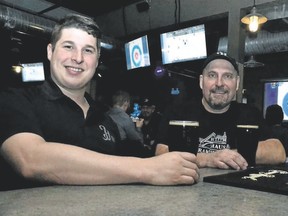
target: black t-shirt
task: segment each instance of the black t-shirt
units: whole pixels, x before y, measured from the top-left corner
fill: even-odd
[[[259,110],[252,106],[245,104],[241,104],[236,102],[232,102],[227,112],[220,114],[214,114],[207,111],[204,108],[201,101],[198,101],[191,101],[180,105],[167,107],[162,118],[159,129],[159,133],[157,139],[157,143],[162,143],[166,144],[169,143],[169,137],[168,128],[170,120],[182,120],[199,121],[199,145],[198,152],[208,153],[227,148],[236,148],[235,140],[236,132],[236,124],[258,125],[259,127],[260,141],[268,138],[267,128]]]
[[[161,114],[155,113],[153,113],[148,124],[143,124],[142,128],[141,129],[143,134],[144,142],[145,144],[154,148],[156,136],[158,132],[159,123],[161,119]]]
[[[110,117],[105,114],[107,107],[95,101],[87,94],[84,95],[90,106],[85,119],[82,109],[73,101],[62,93],[56,84],[50,80],[41,85],[23,89],[11,89],[0,93],[0,146],[8,138],[16,133],[26,132],[38,134],[48,142],[56,142],[74,145],[102,153],[119,155],[120,143],[120,138],[117,126]],[[19,177],[11,168],[1,156],[0,159],[0,190],[19,188],[38,184],[31,182],[27,182]]]

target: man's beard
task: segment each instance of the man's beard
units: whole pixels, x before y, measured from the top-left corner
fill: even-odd
[[[225,102],[219,103],[214,103],[210,100],[209,99],[208,103],[211,108],[217,110],[221,110],[230,104],[231,103],[226,103],[228,102],[224,103]]]
[[[148,117],[149,119],[150,115],[144,112],[142,112],[142,117],[147,119]]]
[[[225,88],[220,87],[216,87],[210,91],[210,95],[207,102],[209,106],[213,109],[218,110],[220,110],[224,108],[229,105],[231,101],[229,99],[229,91],[224,89]],[[224,94],[221,96],[221,100],[218,98],[219,96],[215,98],[215,95],[211,95],[214,94]]]

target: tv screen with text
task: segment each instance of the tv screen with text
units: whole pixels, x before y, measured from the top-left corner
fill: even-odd
[[[45,80],[44,65],[42,62],[36,62],[38,63],[34,63],[20,64],[23,66],[22,71],[22,81],[25,82],[42,81],[44,81]]]
[[[207,57],[207,50],[206,43],[205,28],[204,23],[200,25],[194,26],[165,33],[160,34],[160,38],[162,58],[162,64],[168,64],[187,61],[193,60],[202,59]]]

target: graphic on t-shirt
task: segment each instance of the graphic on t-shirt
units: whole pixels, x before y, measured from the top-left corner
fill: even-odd
[[[208,153],[215,152],[215,151],[227,148],[230,148],[229,144],[227,144],[227,136],[225,131],[223,134],[224,135],[215,134],[217,133],[213,132],[205,138],[200,138],[199,141],[199,145],[198,152],[201,153]]]

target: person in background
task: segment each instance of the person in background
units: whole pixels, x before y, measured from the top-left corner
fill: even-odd
[[[143,125],[143,119],[137,117],[132,119],[127,112],[130,107],[131,102],[131,98],[128,92],[122,90],[118,90],[113,94],[112,99],[112,106],[107,113],[117,125],[120,135],[121,143],[119,144],[118,153],[122,155],[130,156],[132,155],[140,157],[148,157],[154,155],[146,147],[143,142],[143,135],[141,129]]]
[[[0,185],[0,190],[5,190],[56,184],[61,185],[92,185],[138,183],[157,185],[195,184],[199,179],[199,173],[195,155],[183,152],[175,152],[147,158],[119,156],[117,154],[118,142],[120,138],[117,126],[106,113],[106,109],[99,103],[93,100],[86,91],[86,87],[94,75],[99,61],[100,51],[101,33],[96,23],[90,18],[84,16],[71,14],[62,19],[53,29],[51,40],[47,47],[47,56],[50,62],[50,76],[43,84],[29,88],[9,89],[0,93],[0,174],[1,178]]]
[[[150,148],[152,152],[155,152],[155,148],[156,146],[155,141],[158,131],[159,123],[161,119],[161,114],[157,112],[156,111],[156,107],[155,103],[153,103],[151,99],[147,98],[143,98],[140,104],[141,106],[141,116],[144,120],[142,128],[141,127],[142,131],[144,140],[144,144]]]
[[[197,163],[199,167],[210,167],[226,169],[232,168],[238,170],[246,169],[248,165],[247,161],[235,150],[235,143],[236,125],[240,120],[242,124],[258,124],[261,135],[256,154],[256,164],[272,164],[283,163],[286,158],[285,150],[278,139],[268,139],[264,120],[258,109],[249,105],[237,103],[235,100],[237,91],[239,86],[240,78],[238,74],[238,65],[234,59],[222,53],[215,53],[207,58],[203,66],[203,70],[199,80],[199,84],[203,95],[203,99],[185,103],[176,110],[169,107],[164,114],[161,121],[159,135],[157,141],[156,156],[169,151],[167,131],[169,124],[169,120],[195,120],[199,122],[199,146],[197,156]]]
[[[280,140],[284,147],[286,152],[286,157],[288,154],[288,128],[284,127],[283,124],[284,115],[282,107],[277,104],[275,104],[268,106],[266,109],[265,115],[265,119],[269,127],[271,135],[272,138],[276,138]]]
[[[135,140],[143,143],[143,135],[141,129],[141,128],[143,124],[143,119],[139,118],[135,120],[135,124],[132,120],[127,112],[130,107],[131,101],[130,95],[129,93],[125,91],[119,90],[112,97],[112,107],[107,113],[114,121],[117,125],[120,133],[121,140]]]

